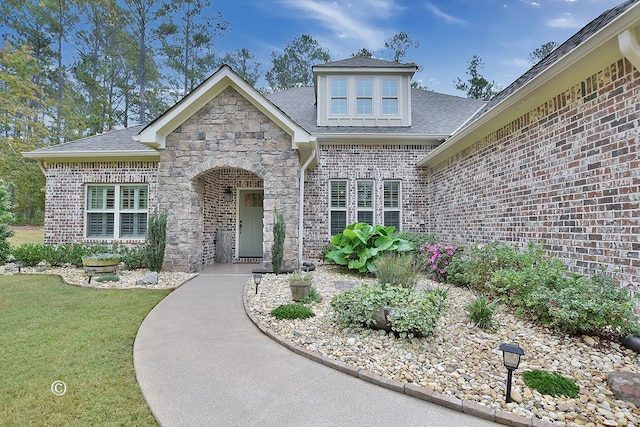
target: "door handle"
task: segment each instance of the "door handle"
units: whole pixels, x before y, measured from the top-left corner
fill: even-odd
[[[241,219],[239,222],[239,234],[243,233],[242,232],[242,225],[243,223]]]

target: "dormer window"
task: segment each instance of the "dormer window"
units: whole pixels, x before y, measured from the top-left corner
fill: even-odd
[[[372,115],[373,97],[373,84],[371,79],[357,79],[356,100],[356,113],[359,115]]]
[[[398,81],[395,79],[382,79],[382,115],[398,115]]]
[[[331,79],[331,115],[347,115],[347,109],[348,105],[347,100],[347,79]]]
[[[314,79],[316,85],[317,125],[331,127],[411,127],[411,79],[417,68],[414,64],[403,64],[371,58],[354,57],[331,63],[318,64],[313,67]]]

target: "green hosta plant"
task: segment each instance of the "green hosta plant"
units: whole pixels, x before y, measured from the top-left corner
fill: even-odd
[[[413,245],[406,240],[393,236],[395,230],[394,226],[386,227],[380,225],[372,226],[366,223],[359,222],[350,225],[341,233],[334,236],[331,241],[333,248],[326,256],[327,261],[346,266],[352,270],[356,270],[360,272],[373,272],[375,269],[373,263],[377,256],[385,252],[405,252],[413,250]]]

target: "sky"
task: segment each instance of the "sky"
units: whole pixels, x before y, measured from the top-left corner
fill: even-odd
[[[263,74],[271,68],[271,52],[281,53],[286,45],[301,34],[309,34],[329,51],[332,60],[345,59],[364,47],[372,51],[375,57],[389,59],[383,42],[399,32],[406,31],[420,46],[407,52],[406,60],[415,62],[424,68],[413,78],[430,90],[465,97],[465,92],[456,91],[454,81],[458,77],[466,81],[468,63],[474,54],[480,56],[485,64],[480,73],[501,88],[506,87],[533,65],[527,60],[531,52],[550,41],[561,44],[601,13],[623,2],[622,0],[337,0],[213,0],[212,9],[220,11],[229,24],[229,30],[215,42],[221,54],[245,47],[260,59]],[[258,82],[257,87],[267,86],[265,82]]]

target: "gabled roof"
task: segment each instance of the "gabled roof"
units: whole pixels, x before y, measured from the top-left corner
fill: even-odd
[[[188,119],[196,113],[225,89],[231,87],[238,92],[259,110],[276,123],[291,136],[293,148],[298,149],[302,146],[306,146],[315,142],[314,138],[294,121],[271,103],[259,92],[238,75],[227,65],[223,65],[221,68],[166,112],[144,128],[134,139],[144,144],[161,148],[165,147],[167,136]]]
[[[83,160],[109,159],[120,160],[136,158],[146,158],[150,160],[159,160],[159,155],[158,151],[145,145],[133,140],[133,136],[139,133],[143,126],[141,125],[113,131],[57,145],[46,147],[27,153],[23,153],[24,157],[41,160],[56,160],[67,159],[76,161]]]
[[[270,94],[266,97],[310,133],[319,137],[326,135],[336,136],[340,134],[346,137],[361,135],[369,137],[396,135],[408,138],[441,139],[449,136],[462,125],[480,108],[485,105],[486,102],[413,88],[411,92],[412,127],[317,127],[317,120],[314,87],[301,87]]]
[[[375,58],[356,57],[352,57],[346,59],[313,65],[313,69],[340,68],[394,68],[399,70],[406,69],[415,71],[417,67],[415,64],[405,64],[397,62],[383,60]]]

